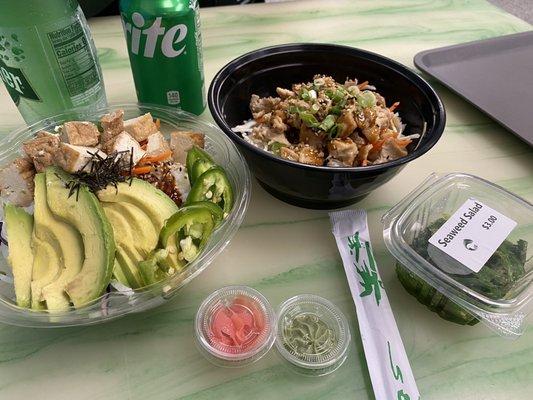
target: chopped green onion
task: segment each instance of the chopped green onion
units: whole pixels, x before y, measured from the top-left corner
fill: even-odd
[[[309,98],[312,99],[316,99],[317,97],[317,92],[315,90],[311,90],[307,93],[309,94]]]
[[[287,145],[283,143],[279,142],[272,142],[272,143],[268,145],[268,150],[275,154],[279,156],[282,147],[286,147]]]
[[[370,91],[364,91],[357,95],[357,101],[361,107],[365,108],[369,107],[373,107],[376,103],[376,98],[374,94]]]
[[[312,104],[311,108],[311,112],[314,113],[318,112],[320,109],[320,105],[316,103],[315,103],[313,104]]]
[[[330,114],[339,115],[340,115],[347,102],[346,99],[343,99],[343,100],[330,109]]]
[[[304,87],[302,87],[299,95],[301,99],[306,101],[310,100],[310,95],[308,90]]]
[[[323,78],[316,78],[318,79],[314,79],[313,83],[316,88],[319,88],[325,84],[325,82]]]
[[[340,123],[336,124],[334,124],[332,128],[328,131],[328,136],[332,139],[336,138],[343,130],[344,128],[344,124]]]
[[[319,129],[327,132],[335,125],[336,117],[333,115],[328,115],[319,125],[318,127]]]
[[[354,96],[357,96],[360,92],[359,88],[355,85],[347,88],[348,93]]]
[[[307,111],[302,111],[298,113],[302,121],[306,125],[311,128],[317,128],[319,124],[319,123],[315,116],[309,112]]]

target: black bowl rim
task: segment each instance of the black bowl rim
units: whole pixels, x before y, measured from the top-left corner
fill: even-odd
[[[324,43],[292,43],[265,47],[244,54],[232,60],[219,70],[211,82],[208,93],[208,105],[211,113],[216,123],[229,137],[253,152],[278,163],[303,169],[327,172],[372,172],[402,165],[411,161],[421,156],[430,150],[438,141],[442,135],[446,121],[446,113],[442,101],[436,92],[427,81],[404,65],[389,58],[372,52],[349,46]],[[227,124],[218,108],[217,94],[221,85],[228,75],[240,66],[255,59],[281,53],[305,51],[308,50],[319,50],[333,52],[347,52],[392,69],[399,73],[416,85],[429,99],[436,109],[436,122],[429,141],[404,157],[384,163],[375,165],[355,167],[336,167],[309,165],[281,158],[261,149],[246,141]]]

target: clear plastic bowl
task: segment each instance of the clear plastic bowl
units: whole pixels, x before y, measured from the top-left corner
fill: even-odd
[[[303,294],[292,297],[281,304],[278,313],[278,329],[276,341],[276,347],[281,356],[287,361],[294,371],[304,375],[313,376],[321,376],[329,374],[338,369],[346,361],[351,336],[347,320],[340,310],[331,302],[321,297],[311,294]],[[326,325],[334,341],[331,346],[327,346],[320,342],[317,347],[308,352],[303,352],[291,345],[287,340],[285,334],[287,329],[291,329],[294,319],[303,316],[315,317]],[[310,337],[318,332],[305,332]]]
[[[172,297],[185,285],[207,268],[217,255],[225,249],[243,221],[250,197],[251,178],[246,162],[233,143],[219,128],[189,113],[172,108],[143,104],[111,104],[109,107],[92,112],[72,111],[45,119],[30,126],[18,129],[0,139],[0,167],[22,154],[21,146],[23,142],[31,138],[40,130],[50,130],[66,121],[76,119],[81,120],[98,121],[101,115],[120,108],[125,111],[124,119],[136,117],[148,112],[161,120],[161,131],[166,134],[175,129],[200,131],[206,135],[206,150],[226,171],[235,193],[235,204],[230,214],[223,223],[213,234],[201,255],[183,270],[160,282],[135,290],[127,288],[106,293],[96,300],[84,307],[63,312],[53,312],[32,310],[18,307],[15,302],[14,288],[12,283],[10,267],[7,263],[7,250],[2,243],[0,259],[0,322],[14,325],[30,327],[58,327],[88,325],[100,323],[114,319],[130,313],[143,311],[156,307]],[[0,221],[4,217],[0,213]]]
[[[501,187],[478,177],[461,173],[433,174],[383,216],[385,244],[394,257],[412,274],[406,281],[420,302],[449,320],[450,314],[445,308],[448,299],[460,307],[460,323],[473,324],[479,320],[502,336],[514,339],[524,332],[526,317],[531,310],[533,294],[533,205]],[[503,296],[488,295],[488,288],[498,288],[499,277],[503,276],[503,272],[498,272],[487,281],[487,274],[498,270],[486,270],[491,260],[482,263],[480,271],[466,270],[464,264],[439,251],[435,251],[420,233],[439,220],[449,218],[469,199],[473,199],[513,220],[516,224],[506,238],[514,246],[518,246],[519,241],[527,241],[527,251],[521,246],[520,257],[525,272],[516,279],[504,281],[505,292]],[[487,246],[488,240],[473,231],[468,231],[474,241],[479,242],[475,249],[468,248],[467,240],[459,241],[469,250],[475,250],[479,247]],[[500,258],[509,272],[516,261]],[[422,283],[427,284],[437,291],[432,296]],[[458,315],[458,309],[450,306],[453,316]],[[501,232],[505,231],[501,225],[494,226]],[[476,226],[484,221],[473,220]],[[416,284],[419,279],[422,284]],[[513,247],[516,252],[518,247]]]
[[[202,303],[197,311],[195,325],[195,335],[198,348],[202,355],[215,365],[225,367],[239,367],[256,362],[268,352],[274,343],[276,331],[276,320],[274,311],[266,298],[255,289],[244,286],[228,286],[219,289],[206,298]],[[250,315],[260,314],[262,320],[259,328],[256,320],[252,320],[255,329],[250,329],[245,334],[240,345],[221,343],[213,330],[212,325],[218,313],[223,312],[233,313],[241,309]],[[231,310],[236,306],[240,307],[236,311]]]

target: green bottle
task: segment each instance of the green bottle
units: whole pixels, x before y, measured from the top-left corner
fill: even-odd
[[[8,91],[23,117],[28,124],[73,108],[101,108],[107,104],[102,76],[93,42],[84,16],[76,0],[0,0],[0,75]]]
[[[205,97],[201,39],[198,0],[120,0],[120,9],[137,95],[139,102],[158,104],[179,108],[200,115],[205,108]]]

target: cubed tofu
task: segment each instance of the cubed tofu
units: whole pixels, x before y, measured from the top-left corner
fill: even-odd
[[[71,173],[82,171],[89,171],[91,168],[91,161],[96,153],[104,159],[107,155],[98,149],[93,147],[77,146],[65,143],[61,143],[58,150],[55,155],[54,160],[55,164],[64,170]]]
[[[105,147],[107,143],[112,141],[115,137],[124,131],[124,123],[123,119],[124,111],[120,109],[105,115],[101,117],[100,121],[103,131],[101,137],[101,144]]]
[[[132,152],[132,157],[134,165],[138,163],[141,158],[143,158],[146,152],[142,149],[140,145],[128,132],[123,132],[117,136],[111,145],[107,147],[108,149],[108,154],[123,152]]]
[[[130,134],[133,138],[139,142],[146,140],[150,135],[158,131],[158,128],[154,121],[152,115],[149,113],[144,114],[144,115],[124,121],[124,130]]]
[[[162,133],[158,131],[150,135],[147,139],[146,152],[146,156],[156,156],[166,152],[170,151],[170,147],[169,144]]]
[[[99,143],[100,134],[97,127],[94,123],[86,121],[70,121],[63,124],[61,136],[62,141],[73,145],[93,147]]]
[[[173,160],[181,164],[185,164],[188,151],[195,145],[201,148],[204,148],[205,142],[205,135],[201,133],[197,132],[187,131],[175,131],[170,134],[170,147],[173,153]]]
[[[0,196],[6,201],[20,207],[28,207],[33,201],[35,168],[32,161],[28,158],[21,157],[16,159],[0,171]]]
[[[47,167],[53,165],[54,156],[59,147],[60,141],[59,136],[45,131],[40,131],[34,139],[24,142],[22,147],[27,156],[33,161],[36,171],[41,172]]]

